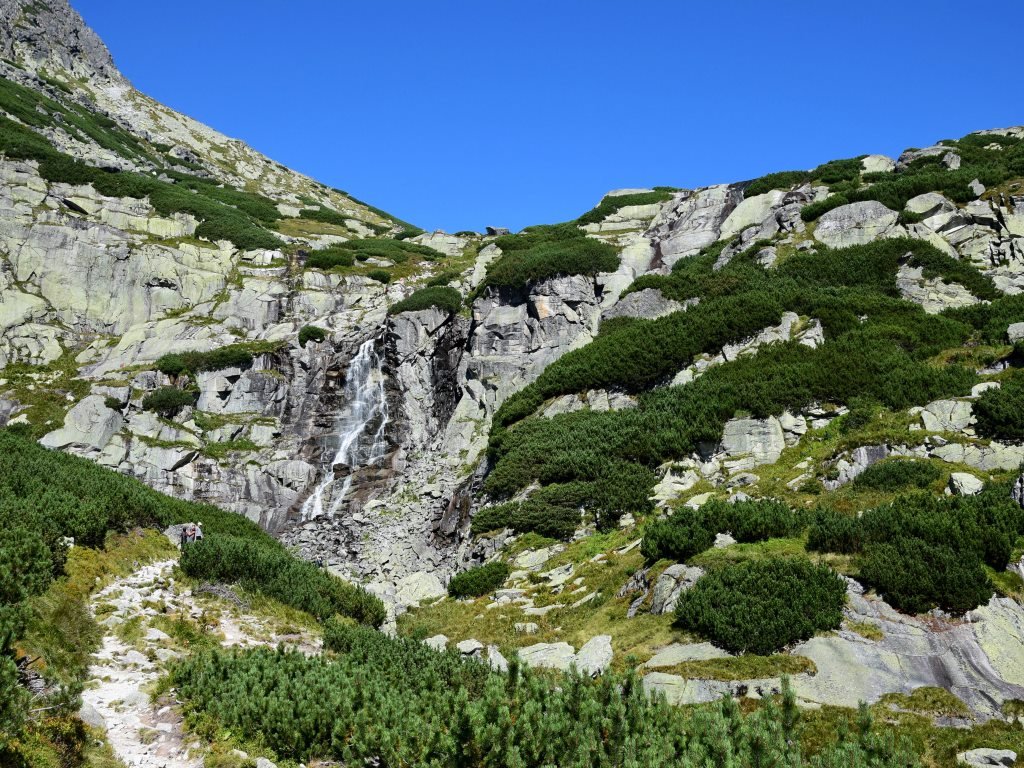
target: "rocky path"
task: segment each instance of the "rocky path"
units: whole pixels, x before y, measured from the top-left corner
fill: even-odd
[[[183,647],[155,624],[167,625],[167,621],[202,619],[218,642],[225,646],[276,645],[280,640],[314,653],[319,643],[309,635],[279,635],[268,621],[215,598],[193,596],[191,588],[176,583],[171,573],[176,561],[166,560],[142,567],[129,576],[115,581],[94,596],[90,604],[105,630],[101,649],[96,654],[83,697],[82,717],[90,724],[105,729],[112,749],[128,768],[202,768],[204,749],[184,732],[180,708],[169,695],[151,701],[151,687],[164,672],[166,663],[182,655]]]

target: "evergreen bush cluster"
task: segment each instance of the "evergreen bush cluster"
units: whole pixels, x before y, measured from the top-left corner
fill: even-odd
[[[24,629],[25,599],[42,592],[52,578],[63,573],[66,549],[65,536],[73,539],[76,547],[102,547],[108,532],[121,532],[137,527],[164,528],[175,523],[202,522],[207,538],[188,553],[195,563],[203,562],[202,555],[215,552],[239,558],[210,568],[237,568],[230,575],[289,604],[317,609],[322,616],[334,613],[318,606],[327,603],[369,623],[383,621],[383,604],[362,591],[291,557],[278,542],[243,516],[203,504],[188,502],[161,494],[136,480],[102,467],[89,460],[45,448],[8,430],[0,430],[0,731],[4,728],[5,706],[23,714],[24,695],[18,684],[13,660],[14,644]],[[309,591],[316,591],[321,603],[309,600]]]
[[[693,711],[671,706],[662,698],[648,698],[638,677],[611,675],[594,680],[573,675],[557,676],[531,671],[513,660],[508,674],[495,673],[476,660],[463,660],[453,651],[438,653],[411,639],[393,639],[364,628],[329,621],[324,642],[333,655],[310,657],[287,650],[205,651],[180,662],[173,671],[173,683],[192,711],[211,720],[214,727],[263,743],[283,759],[306,762],[323,759],[345,764],[487,766],[494,768],[639,768],[645,766],[771,765],[784,768],[860,765],[876,768],[918,765],[909,745],[875,735],[865,710],[857,732],[842,740],[829,740],[817,755],[801,755],[799,728],[801,715],[787,683],[780,704],[769,699],[747,716],[732,699]]]
[[[252,344],[241,343],[226,346],[203,352],[195,351],[166,354],[157,359],[155,366],[160,372],[170,376],[177,376],[185,372],[194,373],[219,370],[232,367],[247,368],[252,365],[254,358],[254,348]],[[272,347],[261,346],[255,348],[255,351],[270,351]]]
[[[942,474],[941,470],[933,464],[923,461],[893,459],[872,464],[854,479],[854,488],[884,491],[897,491],[908,487],[927,488],[938,480]]]
[[[1001,387],[986,390],[974,405],[973,411],[977,420],[976,430],[979,435],[996,439],[1016,441],[1024,440],[1024,376],[1017,373],[1002,380]]]
[[[645,530],[641,550],[649,563],[664,558],[683,561],[710,548],[717,533],[728,533],[739,542],[753,542],[776,538],[798,536],[808,526],[806,513],[791,508],[779,501],[767,499],[727,502],[720,499],[711,499],[695,511],[687,508],[674,511],[668,518],[651,522]]]
[[[581,216],[576,220],[577,224],[582,225],[594,223],[599,223],[612,214],[625,207],[660,203],[671,199],[672,195],[670,191],[664,190],[653,190],[649,192],[641,192],[629,194],[605,196],[596,207]]]
[[[326,270],[338,267],[352,267],[356,261],[364,262],[371,258],[386,259],[395,264],[405,263],[414,256],[427,261],[432,261],[443,258],[443,254],[429,247],[400,240],[368,238],[350,240],[311,252],[306,259],[306,266]]]
[[[504,253],[489,266],[486,277],[479,290],[488,286],[499,289],[521,290],[533,283],[561,275],[595,275],[600,272],[614,271],[618,266],[619,260],[615,247],[588,237],[573,223],[530,227],[518,234],[498,237],[494,242]]]
[[[389,314],[398,314],[404,312],[418,311],[435,307],[451,314],[458,312],[462,305],[462,297],[456,289],[445,286],[429,286],[416,291],[408,297],[392,305],[389,309]]]
[[[800,214],[805,221],[812,221],[833,208],[852,202],[871,200],[879,201],[894,211],[902,211],[908,200],[926,192],[939,192],[955,202],[964,203],[974,199],[975,195],[968,185],[976,178],[987,187],[996,186],[1011,178],[1024,176],[1024,142],[1014,137],[969,135],[957,141],[947,142],[948,146],[960,155],[962,165],[956,170],[948,170],[942,165],[940,156],[920,158],[898,172],[890,173],[864,174],[861,180],[867,184],[862,187],[854,176],[830,185],[834,195],[805,207]],[[987,148],[993,144],[999,145],[994,149]]]
[[[941,397],[967,394],[974,379],[972,371],[955,365],[937,366],[930,359],[944,349],[964,343],[979,325],[991,324],[993,315],[928,315],[918,306],[901,299],[894,278],[901,262],[919,258],[933,268],[946,268],[929,244],[911,240],[886,240],[862,246],[792,255],[769,271],[753,262],[753,253],[739,254],[723,269],[713,270],[717,248],[685,261],[659,287],[677,301],[699,295],[701,303],[666,317],[618,324],[586,346],[566,354],[546,368],[532,384],[508,398],[494,417],[489,451],[494,463],[484,489],[497,499],[508,497],[531,484],[596,483],[613,473],[630,484],[632,497],[648,496],[655,480],[652,470],[663,462],[688,456],[702,444],[718,442],[725,422],[741,410],[759,419],[819,402],[851,404],[861,401],[899,410]],[[820,320],[827,342],[814,350],[791,342],[762,347],[758,353],[713,367],[692,383],[678,387],[659,387],[702,352],[712,353],[776,323],[786,310]],[[617,389],[639,393],[638,408],[609,412],[578,411],[545,419],[532,417],[548,398],[595,389]],[[615,507],[596,491],[589,503],[595,509]],[[994,310],[1003,318],[1012,308]],[[641,478],[650,485],[636,489]]]
[[[235,582],[311,614],[321,620],[339,614],[376,627],[386,619],[384,606],[380,599],[355,586],[333,576],[311,563],[294,557],[281,545],[270,537],[245,537],[220,534],[207,536],[202,540],[186,546],[180,558],[180,566],[186,574],[195,578],[214,581]]]
[[[730,652],[768,654],[779,650],[792,643],[810,638],[817,632],[839,628],[847,588],[843,579],[828,567],[816,565],[805,559],[769,559],[728,565],[705,574],[692,587],[681,594],[676,609],[676,621],[683,627],[700,633]]]
[[[457,574],[452,578],[448,586],[448,591],[451,596],[457,598],[480,596],[491,592],[502,585],[508,576],[510,571],[506,563],[499,561],[494,561],[484,565],[472,568]]]
[[[321,343],[326,339],[328,334],[326,330],[318,326],[312,325],[303,325],[299,332],[298,339],[300,347],[304,348],[308,342]]]
[[[186,390],[173,387],[161,387],[151,392],[144,397],[142,403],[143,410],[152,411],[166,417],[171,417],[183,408],[195,404],[199,393],[195,390]]]
[[[935,497],[924,492],[898,497],[892,502],[867,511],[857,519],[829,509],[819,510],[810,528],[808,546],[811,550],[859,554],[859,575],[894,606],[907,613],[921,613],[937,607],[954,614],[961,614],[987,601],[993,592],[984,565],[999,571],[1006,569],[1015,540],[1024,533],[1024,512],[1010,497],[1006,487],[992,487],[972,497]]]

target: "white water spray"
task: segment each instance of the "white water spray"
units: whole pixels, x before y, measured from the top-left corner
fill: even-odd
[[[386,452],[385,429],[388,422],[388,414],[383,375],[375,348],[375,339],[371,338],[362,344],[349,366],[343,391],[344,405],[337,423],[339,445],[332,461],[325,469],[323,479],[312,495],[303,504],[301,511],[303,521],[324,515],[324,499],[327,494],[331,500],[328,516],[333,517],[351,488],[353,474],[357,468],[373,464],[382,459]],[[339,488],[331,488],[338,484],[332,466],[341,464],[349,469]],[[376,428],[371,435],[368,431],[375,424]]]

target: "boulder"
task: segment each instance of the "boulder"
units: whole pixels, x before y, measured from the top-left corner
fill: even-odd
[[[878,154],[864,156],[861,160],[861,165],[864,173],[891,172],[895,169],[895,161],[891,158],[887,156]]]
[[[786,445],[784,432],[778,418],[770,417],[766,419],[731,419],[725,424],[721,445],[722,449],[729,458],[724,462],[726,467],[732,471],[748,470],[761,465],[775,463]]]
[[[1004,749],[976,748],[957,754],[957,762],[975,768],[984,768],[990,766],[1000,766],[1009,767],[1015,764],[1018,754],[1012,750]]]
[[[585,675],[596,676],[602,673],[610,666],[613,656],[613,652],[610,635],[598,635],[584,644],[576,654],[575,659],[576,668]]]
[[[642,665],[647,668],[671,667],[684,662],[705,660],[730,657],[729,653],[716,647],[707,641],[698,643],[674,643],[664,648]]]
[[[448,637],[442,634],[440,634],[427,638],[423,641],[425,645],[437,651],[444,651],[446,648],[449,641]]]
[[[47,434],[39,442],[47,447],[61,449],[72,447],[87,450],[101,450],[122,427],[123,419],[119,412],[106,407],[103,396],[91,395],[86,397],[73,407],[66,415],[63,427]]]
[[[1010,342],[1015,343],[1024,339],[1024,322],[1017,322],[1009,325],[1007,329],[1007,335]]]
[[[967,496],[979,494],[984,486],[984,482],[973,474],[961,472],[955,472],[951,474],[949,481],[949,489],[953,494],[961,496]]]
[[[91,704],[83,701],[78,713],[79,718],[86,724],[91,727],[100,730],[105,730],[107,726],[105,719]]]
[[[519,649],[519,657],[523,663],[531,667],[541,667],[567,671],[576,660],[574,648],[568,643],[562,642],[554,643],[540,643]]]
[[[604,311],[602,315],[602,321],[618,317],[653,319],[684,309],[684,305],[679,302],[666,298],[658,288],[649,288],[633,292],[628,294],[612,306]]]
[[[675,564],[668,567],[658,578],[654,586],[651,607],[651,613],[657,615],[669,613],[674,610],[681,593],[693,586],[704,573],[703,569],[682,564]]]
[[[976,422],[970,402],[958,400],[947,399],[934,401],[926,405],[920,414],[924,428],[929,431],[944,432],[959,432],[965,430]]]
[[[396,603],[407,606],[414,606],[427,599],[434,599],[445,596],[447,592],[435,573],[421,571],[412,573],[397,582]]]
[[[876,201],[863,201],[840,206],[822,215],[818,221],[814,234],[815,238],[829,247],[837,248],[868,243],[885,236],[893,229],[897,221],[897,213]]]
[[[456,649],[464,656],[471,656],[475,657],[480,655],[480,652],[485,648],[484,644],[474,639],[467,639],[456,644]]]

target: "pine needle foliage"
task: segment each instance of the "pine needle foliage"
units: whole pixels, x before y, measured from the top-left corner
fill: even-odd
[[[909,745],[880,737],[867,725],[859,736],[829,743],[816,756],[803,756],[800,747],[800,712],[786,682],[781,702],[767,701],[755,712],[744,716],[732,698],[691,712],[646,695],[637,676],[608,676],[595,680],[574,675],[555,676],[534,672],[512,660],[508,674],[491,671],[479,661],[462,659],[455,651],[438,653],[411,639],[397,639],[339,622],[329,622],[324,634],[328,656],[312,657],[286,650],[205,651],[176,665],[173,681],[194,717],[201,715],[220,728],[261,741],[282,758],[305,762],[323,758],[347,765],[370,763],[391,766],[452,766],[506,768],[639,768],[651,766],[777,766],[783,768],[802,766],[917,766]]]

